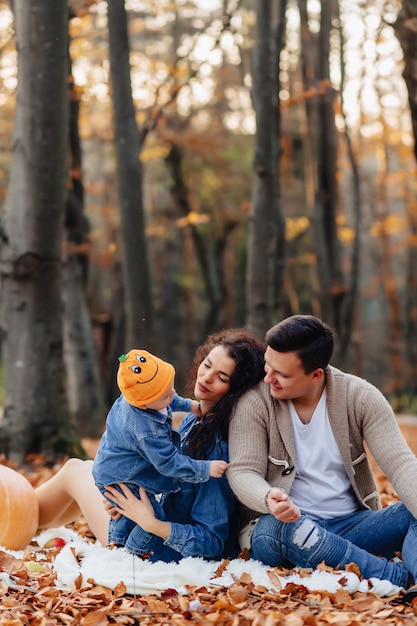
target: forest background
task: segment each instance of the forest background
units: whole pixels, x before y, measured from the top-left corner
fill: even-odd
[[[116,395],[117,356],[132,347],[145,347],[175,364],[177,391],[186,393],[187,372],[198,344],[210,333],[225,327],[247,325],[262,338],[270,326],[291,313],[313,313],[335,327],[338,338],[333,364],[365,377],[379,387],[398,411],[417,413],[417,147],[417,8],[414,0],[146,0],[0,0],[0,194],[1,338],[4,397],[0,439],[0,453],[18,461],[35,452],[53,460],[63,454],[82,454],[78,439],[102,434],[107,410]]]

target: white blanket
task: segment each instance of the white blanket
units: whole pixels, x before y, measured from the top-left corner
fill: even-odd
[[[126,587],[126,594],[137,595],[174,588],[180,593],[185,593],[187,586],[228,587],[244,574],[250,575],[253,583],[275,592],[283,588],[290,582],[302,585],[310,590],[326,590],[333,593],[342,587],[352,593],[357,591],[366,592],[370,591],[380,597],[394,595],[402,589],[387,581],[373,578],[369,580],[360,580],[356,574],[344,571],[330,572],[315,570],[308,575],[297,573],[286,576],[278,576],[272,568],[265,566],[258,561],[237,559],[231,561],[219,578],[216,574],[221,563],[206,560],[196,557],[183,558],[179,563],[151,562],[136,557],[122,548],[110,549],[85,540],[75,532],[66,528],[45,530],[33,539],[41,548],[50,538],[61,537],[67,542],[55,558],[54,567],[57,577],[57,584],[62,588],[70,590],[74,588],[75,582],[81,576],[82,586],[89,586],[94,583],[113,589],[122,582]],[[42,549],[38,553],[41,558]]]

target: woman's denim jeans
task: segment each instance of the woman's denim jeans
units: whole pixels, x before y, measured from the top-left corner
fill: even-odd
[[[398,586],[406,588],[412,583],[411,576],[417,583],[417,521],[401,502],[378,511],[362,510],[350,515],[326,520],[314,520],[304,515],[298,521],[290,523],[279,522],[273,515],[261,515],[253,530],[250,556],[270,566],[300,567],[315,568],[323,561],[330,567],[341,568],[352,562],[357,564],[364,579],[375,578],[389,581]],[[402,562],[388,561],[402,552]]]

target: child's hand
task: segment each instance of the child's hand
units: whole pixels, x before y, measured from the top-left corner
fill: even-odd
[[[214,461],[210,461],[210,475],[211,477],[220,478],[226,470],[229,464],[224,461],[220,460],[216,460]]]
[[[103,499],[103,501],[104,507],[109,516],[116,520],[121,519],[122,515],[113,504],[106,499]]]

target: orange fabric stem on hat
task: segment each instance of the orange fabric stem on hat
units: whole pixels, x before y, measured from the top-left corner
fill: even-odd
[[[134,349],[119,357],[119,366],[117,376],[117,384],[126,401],[130,404],[139,408],[153,402],[159,398],[165,395],[173,384],[175,373],[174,367],[170,364],[144,350],[140,350]]]

